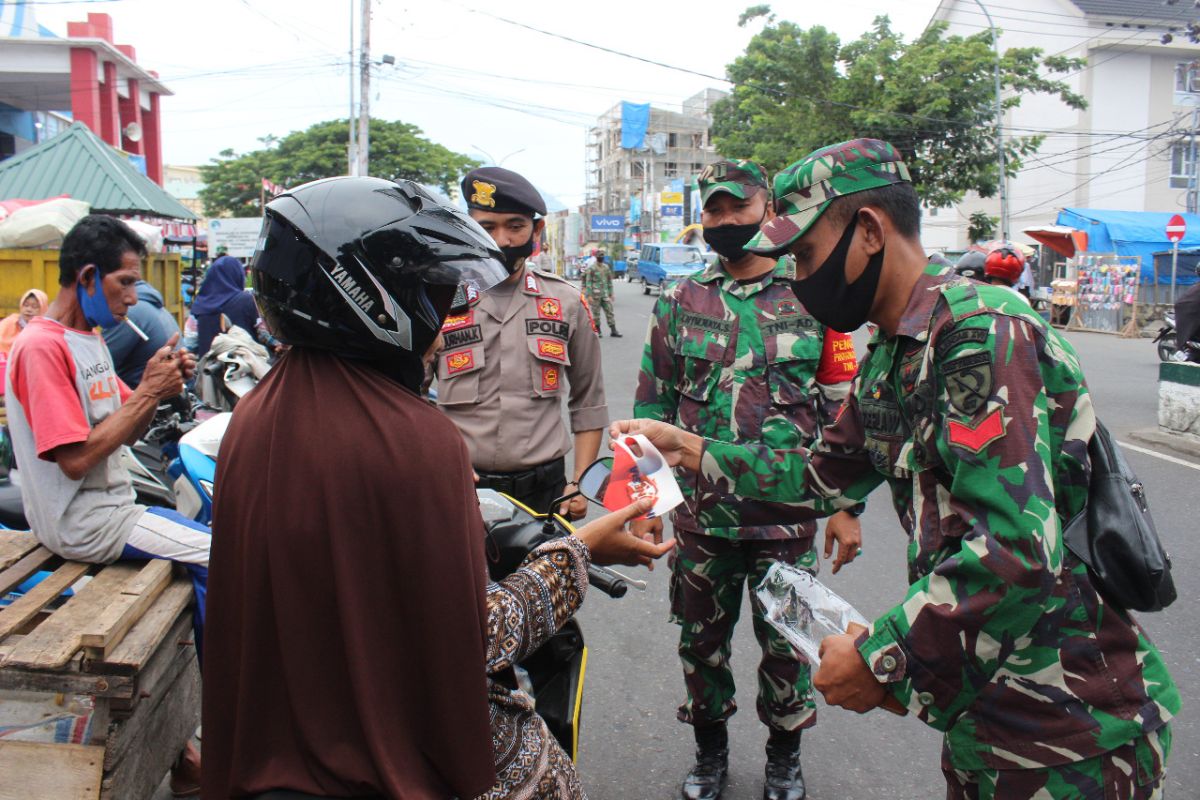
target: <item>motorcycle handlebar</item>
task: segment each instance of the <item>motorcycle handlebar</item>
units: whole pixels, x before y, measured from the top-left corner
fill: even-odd
[[[589,585],[594,587],[614,598],[621,598],[627,593],[629,586],[624,578],[611,570],[600,566],[593,565],[588,567]]]

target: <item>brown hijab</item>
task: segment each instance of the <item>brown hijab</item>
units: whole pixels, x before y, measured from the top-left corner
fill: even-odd
[[[215,800],[283,788],[327,796],[410,798],[476,797],[495,783],[485,664],[486,608],[484,539],[466,447],[452,423],[436,409],[371,368],[316,351],[295,349],[240,403],[221,446],[217,476],[205,646],[203,796]]]

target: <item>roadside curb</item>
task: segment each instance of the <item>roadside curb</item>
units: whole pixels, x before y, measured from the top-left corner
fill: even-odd
[[[1168,450],[1200,460],[1200,442],[1194,442],[1180,434],[1166,434],[1155,428],[1132,431],[1128,434],[1129,438],[1138,442]]]

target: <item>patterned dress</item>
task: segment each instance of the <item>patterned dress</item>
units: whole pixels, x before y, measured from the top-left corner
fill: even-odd
[[[498,583],[489,585],[487,595],[488,623],[487,664],[489,675],[489,697],[497,778],[495,786],[479,800],[587,800],[574,766],[534,708],[533,700],[526,693],[509,689],[494,678],[538,649],[575,613],[582,603],[588,584],[589,550],[580,540],[570,536],[543,545],[532,552],[521,568]]]

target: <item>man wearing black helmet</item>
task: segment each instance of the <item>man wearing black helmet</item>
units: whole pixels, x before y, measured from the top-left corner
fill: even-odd
[[[646,510],[647,502],[610,514],[532,552],[522,568],[499,583],[487,584],[484,536],[466,446],[451,422],[416,394],[423,377],[422,357],[432,348],[459,284],[481,294],[506,276],[501,253],[478,225],[413,184],[364,177],[327,179],[298,187],[270,202],[252,271],[258,302],[273,335],[292,347],[254,391],[241,401],[223,442],[216,481],[209,599],[210,631],[204,671],[204,797],[502,798],[583,796],[574,767],[525,696],[509,689],[510,667],[545,642],[580,607],[589,563],[647,563],[668,550],[628,534],[623,523]]]
[[[480,486],[502,491],[537,511],[546,511],[568,484],[564,456],[574,446],[571,485],[598,455],[602,430],[608,423],[599,344],[589,311],[578,289],[560,277],[535,270],[526,264],[543,229],[546,208],[540,193],[520,174],[498,167],[484,167],[469,172],[460,185],[471,216],[491,235],[502,252],[509,277],[486,294],[467,294],[447,318],[443,328],[444,344],[436,356],[439,407],[456,423],[467,443]],[[586,514],[586,500],[579,496],[568,504],[573,519]],[[567,397],[573,442],[562,422],[562,398]]]

